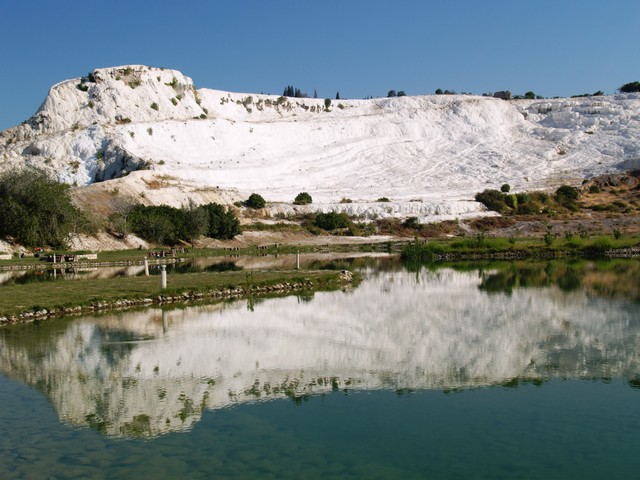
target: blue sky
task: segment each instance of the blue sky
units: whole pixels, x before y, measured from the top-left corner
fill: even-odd
[[[437,88],[476,93],[508,89],[517,94],[531,90],[542,96],[567,96],[601,90],[611,94],[624,83],[640,80],[640,55],[637,48],[640,25],[640,0],[556,0],[552,1],[432,0],[296,0],[173,1],[157,0],[0,0],[0,41],[2,45],[2,73],[0,77],[0,130],[17,124],[33,115],[44,99],[50,86],[60,81],[86,74],[95,68],[128,64],[142,64],[176,69],[193,78],[196,86],[233,91],[280,94],[289,83],[311,95],[315,87],[320,97],[361,98],[368,96],[385,96],[389,89],[404,90],[410,95],[433,93]]]

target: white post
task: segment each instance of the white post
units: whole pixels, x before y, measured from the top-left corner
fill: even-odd
[[[297,250],[296,255],[296,269],[299,270],[300,268],[300,257],[299,250]]]
[[[167,282],[166,265],[161,265],[161,287],[162,289],[166,289],[167,287]]]
[[[54,252],[53,257],[53,262],[55,265],[56,261],[56,255]]]
[[[148,260],[146,256],[145,255],[144,262],[144,268],[145,276],[149,276],[149,269]]]

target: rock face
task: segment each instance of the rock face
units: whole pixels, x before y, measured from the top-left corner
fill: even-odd
[[[442,219],[480,213],[481,207],[471,200],[477,191],[509,183],[514,190],[548,188],[564,183],[579,183],[584,177],[636,165],[640,156],[640,95],[632,94],[571,99],[505,101],[488,97],[441,95],[360,100],[332,100],[327,108],[324,99],[303,99],[196,89],[191,79],[174,70],[137,66],[97,69],[86,76],[56,84],[37,113],[25,123],[0,133],[0,170],[28,165],[49,169],[60,181],[81,186],[121,177],[139,169],[224,191],[236,189],[240,196],[258,191],[270,202],[291,202],[301,190],[310,193],[315,202],[309,206],[271,205],[272,211],[286,214],[295,209],[338,210],[367,217],[392,215]],[[342,198],[352,199],[353,203],[339,203]],[[392,202],[375,202],[385,196]]]

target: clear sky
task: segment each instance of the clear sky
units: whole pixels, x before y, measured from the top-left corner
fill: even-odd
[[[320,97],[362,98],[369,96],[385,96],[389,89],[404,90],[408,95],[431,94],[438,88],[481,94],[505,89],[519,95],[531,90],[546,97],[598,92],[612,93],[624,83],[640,80],[640,0],[313,0],[192,0],[0,0],[0,41],[3,49],[0,79],[0,131],[29,118],[37,110],[53,83],[81,76],[96,68],[129,64],[139,64],[176,69],[191,77],[197,86],[240,92],[281,94],[287,84],[312,94],[315,87]]]

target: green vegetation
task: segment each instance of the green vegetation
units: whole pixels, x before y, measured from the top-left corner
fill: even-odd
[[[211,238],[230,239],[240,233],[240,224],[234,213],[218,204],[212,203],[197,207],[191,204],[180,209],[164,205],[156,206],[134,205],[124,216],[118,215],[110,219],[112,229],[124,234],[130,231],[136,234],[145,240],[164,245],[173,245],[183,242],[192,242],[201,235],[205,234]],[[125,223],[119,223],[123,218]]]
[[[329,212],[327,213],[318,213],[315,220],[314,225],[317,227],[327,231],[331,231],[342,228],[348,228],[350,224],[349,217],[344,213]]]
[[[166,245],[174,245],[182,241],[192,241],[203,233],[204,222],[183,210],[164,205],[156,206],[148,206],[137,204],[129,211],[126,222],[133,233],[148,241]]]
[[[511,188],[509,184],[506,183],[502,185],[500,190],[502,191],[500,192],[506,193],[510,192],[510,188]]]
[[[631,82],[624,85],[619,88],[619,91],[623,93],[629,93],[640,92],[640,82],[636,81],[635,82]]]
[[[306,192],[300,192],[295,198],[293,203],[297,205],[304,205],[311,204],[312,202],[312,197]]]
[[[249,197],[244,203],[246,207],[253,209],[260,209],[265,207],[266,203],[263,197],[260,195],[256,193],[252,193]]]
[[[44,171],[35,169],[27,169],[19,171],[7,171],[0,175],[0,237],[13,240],[28,247],[49,246],[56,248],[65,246],[71,234],[85,229],[88,225],[85,216],[72,204],[69,194],[69,186],[58,182],[52,178]]]
[[[405,228],[416,229],[420,227],[420,224],[418,218],[414,216],[412,216],[407,218],[403,221],[402,226]]]
[[[159,109],[159,107],[157,103],[155,102],[153,102],[150,107],[152,109],[158,111]]]
[[[553,197],[543,192],[535,192],[511,194],[507,193],[510,189],[507,183],[501,187],[501,191],[488,189],[475,195],[475,200],[485,205],[489,210],[498,212],[504,215],[511,215],[518,214],[523,215],[544,213],[549,214],[570,211],[579,211],[579,206],[577,200],[579,196],[579,192],[577,188],[566,185],[560,186]]]
[[[415,241],[404,246],[401,253],[402,259],[408,261],[427,262],[440,259],[457,260],[468,258],[530,258],[534,257],[549,258],[560,256],[585,257],[600,257],[605,255],[613,249],[636,247],[640,244],[640,239],[636,236],[629,236],[613,233],[614,239],[606,235],[602,235],[591,238],[582,235],[578,238],[574,238],[572,234],[566,235],[564,241],[558,240],[549,227],[542,239],[536,238],[521,239],[496,237],[488,237],[481,232],[474,236],[452,240],[432,240],[428,242]]]
[[[336,288],[341,284],[338,271],[280,271],[266,272],[254,271],[249,275],[243,271],[226,271],[224,272],[200,272],[168,275],[168,290],[161,290],[158,276],[124,277],[117,277],[109,279],[90,279],[79,281],[44,282],[38,285],[37,295],[34,295],[33,285],[26,284],[6,285],[0,290],[0,315],[6,316],[28,311],[48,310],[90,305],[105,302],[114,302],[118,300],[138,300],[146,298],[156,298],[160,295],[170,297],[175,297],[190,293],[208,294],[238,287],[247,289],[272,285],[285,282],[293,283],[312,282],[315,289]]]
[[[212,238],[223,239],[231,239],[241,233],[239,221],[231,209],[226,209],[221,205],[213,203],[210,203],[201,207],[207,216],[207,222],[206,235]]]

